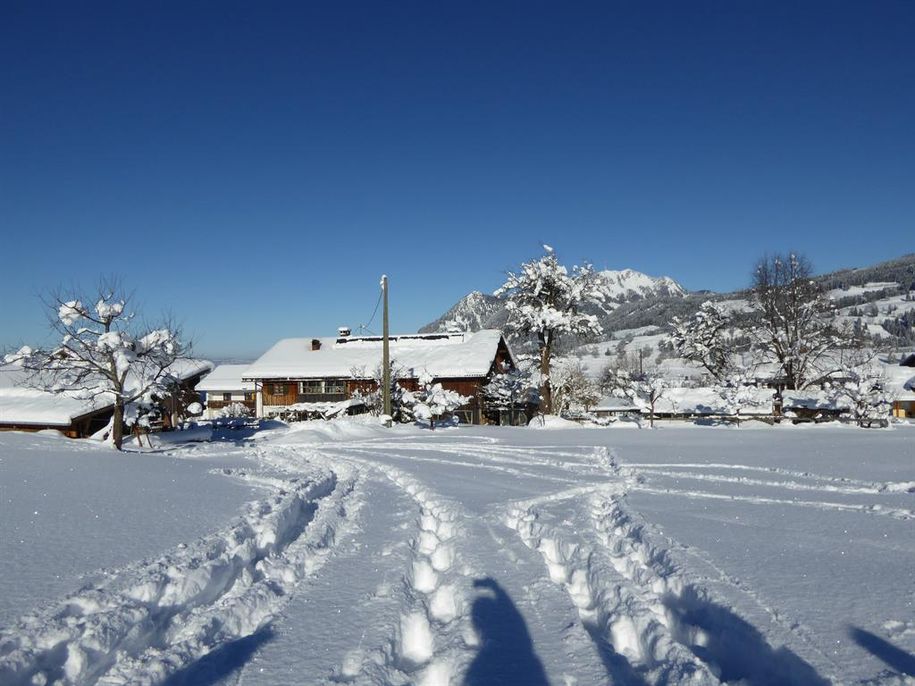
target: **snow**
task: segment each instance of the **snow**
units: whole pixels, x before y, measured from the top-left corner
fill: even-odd
[[[223,364],[217,366],[196,385],[196,390],[206,392],[252,392],[256,389],[253,381],[241,381],[245,371],[250,367],[246,364]]]
[[[14,502],[17,533],[54,509],[54,524],[24,545],[3,538],[1,596],[5,604],[0,628],[0,683],[201,684],[355,683],[360,684],[736,684],[804,686],[831,683],[905,684],[915,644],[912,523],[915,518],[915,427],[903,424],[881,431],[830,425],[699,427],[659,422],[655,430],[588,428],[550,417],[539,429],[486,427],[427,429],[406,425],[384,430],[373,417],[217,433],[209,444],[159,444],[147,453],[119,455],[88,443],[24,434],[0,434],[0,498]],[[107,515],[100,524],[86,528],[85,505]],[[12,469],[32,480],[26,488],[10,487]]]
[[[370,378],[381,362],[382,344],[380,337],[344,338],[294,338],[281,340],[250,366],[244,374],[245,379],[332,378]],[[411,377],[426,372],[436,378],[451,377],[482,377],[489,373],[502,334],[497,330],[484,330],[473,333],[412,335],[391,336],[390,355],[396,365],[407,370]],[[320,342],[320,349],[313,351],[311,343],[316,340]]]
[[[111,570],[206,533],[232,517],[243,502],[253,497],[251,488],[208,472],[216,465],[210,460],[183,460],[157,455],[121,454],[90,441],[76,441],[44,432],[40,434],[0,432],[0,507],[4,530],[0,540],[0,626],[6,626],[35,606],[107,576]],[[240,464],[242,458],[225,458],[220,464]]]
[[[732,415],[733,411],[717,388],[701,387],[699,388],[668,388],[656,403],[655,413],[706,415]],[[747,400],[740,405],[740,415],[772,415],[774,391],[770,389],[752,387],[746,389]]]
[[[827,298],[836,299],[846,297],[862,295],[871,292],[897,288],[901,285],[896,282],[869,282],[859,286],[851,286],[847,288],[834,289],[827,292]]]

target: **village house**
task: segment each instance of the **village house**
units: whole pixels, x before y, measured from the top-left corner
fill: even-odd
[[[86,396],[73,392],[54,393],[29,387],[25,384],[28,372],[16,364],[0,365],[0,431],[25,431],[56,430],[71,438],[86,438],[105,428],[112,419],[114,403],[112,396],[106,393]],[[173,391],[160,400],[161,427],[173,426],[181,417],[187,402],[196,398],[194,387],[206,373],[212,369],[212,364],[204,360],[178,360],[170,369],[170,373],[179,381]]]
[[[243,372],[242,379],[255,385],[256,413],[258,417],[280,416],[328,403],[343,403],[356,400],[360,394],[377,390],[382,358],[382,338],[378,336],[357,336],[342,335],[335,337],[282,339]],[[391,364],[395,381],[408,391],[418,390],[420,376],[428,375],[443,386],[471,399],[454,413],[462,423],[475,424],[487,423],[483,410],[482,388],[494,374],[513,370],[517,364],[506,341],[499,330],[483,330],[475,332],[394,335],[389,337]]]
[[[910,419],[915,418],[915,353],[902,360],[898,366],[887,366],[888,387],[893,397],[893,404],[892,413],[895,418],[902,419]]]
[[[243,405],[252,417],[256,411],[255,384],[251,381],[242,381],[243,374],[248,368],[249,364],[224,364],[218,366],[201,381],[196,387],[205,406],[204,417],[208,419],[214,419],[221,416],[225,409],[236,404]]]

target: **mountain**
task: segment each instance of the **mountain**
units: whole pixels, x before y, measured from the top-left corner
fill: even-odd
[[[915,254],[909,254],[876,265],[833,271],[814,278],[831,297],[841,317],[894,345],[908,347],[915,344]],[[597,272],[598,287],[603,295],[601,305],[584,307],[586,312],[596,315],[604,330],[604,338],[609,339],[613,333],[651,327],[666,331],[673,316],[690,317],[705,300],[727,301],[739,327],[754,317],[748,310],[749,290],[720,293],[705,291],[688,292],[672,278],[650,276],[631,269],[618,270]],[[419,330],[423,333],[486,328],[503,328],[508,316],[502,298],[474,291],[463,298],[438,319]]]
[[[614,304],[618,305],[624,303],[648,298],[667,297],[681,297],[686,295],[687,291],[678,283],[669,277],[652,277],[640,272],[630,269],[625,269],[620,271],[608,270],[597,272],[596,277],[599,289],[604,295],[604,305]]]
[[[453,331],[476,331],[487,328],[501,328],[507,318],[503,300],[493,295],[485,294],[479,291],[473,291],[461,299],[437,320],[419,329],[419,333],[435,333]]]
[[[623,304],[660,298],[680,298],[687,295],[687,291],[670,277],[653,277],[631,269],[626,269],[619,271],[607,270],[596,273],[596,286],[602,297],[600,306],[589,306],[588,310],[602,318]],[[501,328],[508,318],[503,299],[474,290],[460,300],[438,319],[420,328],[419,333],[429,333],[462,330],[476,331],[482,328]]]

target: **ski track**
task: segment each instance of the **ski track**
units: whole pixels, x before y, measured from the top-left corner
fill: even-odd
[[[730,607],[728,601],[706,585],[728,588],[728,599],[740,593],[764,611],[776,626],[778,636],[814,656],[819,664],[830,664],[831,660],[813,646],[803,627],[791,622],[699,555],[701,561],[716,573],[716,578],[701,577],[685,571],[696,565],[683,565],[675,558],[678,550],[697,556],[695,552],[665,539],[625,506],[626,495],[639,481],[627,468],[613,467],[622,479],[614,485],[578,489],[516,502],[505,511],[504,520],[530,548],[540,553],[552,581],[564,587],[578,611],[585,629],[605,641],[617,658],[611,661],[614,684],[698,684],[739,683],[796,686],[827,683],[807,663],[789,651],[774,649],[759,638],[754,626]],[[585,512],[571,513],[569,501]],[[599,448],[595,459],[608,463]]]
[[[622,463],[610,449],[544,445],[511,447],[487,436],[425,441],[367,439],[341,444],[268,443],[256,446],[251,468],[213,470],[264,488],[270,495],[251,504],[224,528],[150,562],[144,561],[107,574],[109,579],[84,588],[0,633],[0,681],[4,686],[157,684],[226,643],[251,635],[279,617],[290,596],[305,579],[319,571],[343,532],[358,531],[353,515],[368,505],[360,493],[365,479],[381,476],[410,497],[417,511],[410,527],[402,531],[410,547],[408,568],[384,572],[400,577],[398,621],[384,632],[390,639],[381,646],[356,646],[330,681],[428,686],[455,683],[479,648],[469,616],[467,590],[476,576],[465,522],[471,517],[460,504],[443,497],[407,470],[407,465],[431,464],[487,470],[493,474],[555,483],[560,491],[501,504],[483,518],[495,542],[499,540],[491,527],[502,523],[543,560],[547,578],[565,591],[614,684],[712,685],[723,683],[793,686],[827,684],[801,656],[765,642],[774,640],[798,650],[826,670],[833,665],[804,629],[708,560],[701,551],[669,540],[629,507],[627,494],[640,493],[877,514],[904,520],[915,519],[915,510],[887,506],[716,493],[651,486],[652,477],[852,496],[915,493],[914,482],[871,482],[783,469],[720,463]],[[765,627],[750,621],[761,613]],[[581,485],[584,477],[593,477],[594,484]],[[736,470],[762,476],[740,476]]]
[[[639,473],[692,479],[777,487],[793,490],[815,490],[848,494],[915,493],[915,482],[869,482],[840,477],[833,477],[779,468],[767,468],[735,464],[703,463],[626,463],[622,467],[635,470]],[[768,481],[749,478],[681,471],[688,469],[710,469],[758,472],[780,475],[817,482],[812,484],[807,484],[795,481]]]
[[[915,511],[903,508],[888,507],[878,504],[854,504],[825,501],[807,501],[775,498],[760,496],[741,496],[700,491],[659,488],[642,485],[635,485],[631,491],[657,495],[669,495],[695,499],[704,499],[728,501],[762,505],[787,505],[824,510],[832,510],[886,516],[900,520],[908,520],[915,519]]]
[[[319,569],[334,543],[338,530],[344,527],[359,479],[345,470],[304,469],[301,459],[266,460],[267,463],[297,465],[297,472],[260,474],[253,470],[226,470],[229,475],[272,488],[272,496],[246,505],[243,513],[225,528],[187,545],[183,545],[152,562],[142,562],[113,573],[107,582],[81,589],[49,609],[20,619],[16,625],[0,634],[0,683],[10,686],[45,684],[155,684],[224,644],[252,634],[278,616],[293,589],[306,577]],[[260,449],[261,458],[270,452]]]

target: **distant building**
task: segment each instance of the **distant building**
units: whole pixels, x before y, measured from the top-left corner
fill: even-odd
[[[12,364],[0,366],[0,431],[37,431],[49,429],[56,430],[71,438],[88,437],[106,427],[113,415],[113,398],[109,393],[84,398],[73,392],[53,393],[24,386],[28,373],[20,366]],[[212,369],[212,364],[204,360],[180,360],[172,366],[171,371],[180,381],[173,393],[161,400],[161,412],[164,425],[171,426],[180,419],[182,405],[202,376]]]
[[[915,418],[915,369],[905,363],[909,360],[915,361],[915,354],[907,358],[898,366],[887,366],[886,370],[888,378],[888,390],[892,393],[893,403],[892,413],[895,418],[906,419]]]
[[[218,366],[198,383],[195,388],[201,395],[201,399],[205,404],[204,416],[208,419],[213,419],[219,416],[226,407],[236,403],[243,404],[249,411],[252,416],[256,413],[256,390],[254,381],[243,381],[242,378],[249,365],[245,364],[226,364]]]
[[[282,339],[246,369],[241,379],[255,384],[256,412],[258,417],[278,416],[326,403],[340,403],[351,400],[357,393],[377,390],[376,376],[381,369],[382,339],[378,336],[341,336],[335,337]],[[395,335],[390,337],[390,355],[395,372],[395,380],[408,391],[419,390],[419,377],[427,374],[446,389],[455,391],[470,398],[469,402],[454,413],[464,423],[476,424],[485,423],[482,410],[482,388],[494,374],[515,369],[515,359],[502,333],[496,329],[475,332]]]

